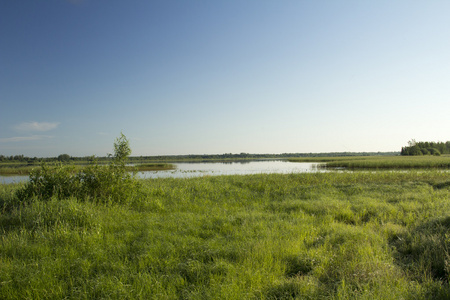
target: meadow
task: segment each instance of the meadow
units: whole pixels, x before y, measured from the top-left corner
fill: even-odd
[[[89,196],[66,196],[54,195],[47,198],[32,197],[25,201],[17,191],[25,188],[23,184],[0,185],[0,299],[450,299],[450,200],[450,180],[448,172],[436,170],[408,170],[410,171],[343,172],[200,177],[192,178],[139,180],[133,193],[127,194],[122,201],[110,201]]]
[[[319,162],[324,163],[323,167],[330,169],[347,169],[351,170],[360,169],[428,169],[450,169],[450,155],[435,156],[427,155],[422,156],[369,156],[335,157],[311,158],[290,158],[289,161],[294,162]]]

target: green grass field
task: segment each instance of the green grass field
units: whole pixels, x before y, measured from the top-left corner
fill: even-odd
[[[203,177],[186,179],[158,179],[141,181],[139,197],[122,205],[89,199],[67,198],[21,202],[14,193],[21,185],[0,185],[0,228],[1,232],[0,255],[0,299],[450,299],[450,245],[450,177],[446,171],[388,171]]]
[[[427,155],[429,156],[366,156],[344,157],[305,158],[293,158],[288,160],[292,162],[317,162],[324,163],[324,167],[332,169],[339,168],[343,168],[352,170],[357,169],[428,169],[432,168],[439,169],[450,169],[450,155],[434,156]]]

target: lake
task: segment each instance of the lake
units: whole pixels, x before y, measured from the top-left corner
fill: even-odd
[[[252,161],[230,162],[193,163],[175,163],[176,169],[174,170],[156,171],[145,171],[137,173],[138,177],[143,179],[160,178],[166,178],[170,177],[175,178],[185,178],[203,176],[226,175],[243,175],[269,173],[282,173],[286,174],[293,173],[303,173],[324,171],[318,168],[319,163],[301,163],[276,160],[272,160],[268,161]],[[9,183],[20,182],[28,180],[28,176],[0,176],[0,183],[7,184]]]
[[[243,175],[267,173],[282,173],[286,174],[293,173],[317,172],[322,170],[317,167],[319,163],[296,163],[284,161],[277,161],[252,161],[230,162],[198,163],[176,163],[176,170],[160,171],[151,171],[139,172],[138,175],[141,178],[168,178],[166,177],[182,178],[202,176],[227,175]]]

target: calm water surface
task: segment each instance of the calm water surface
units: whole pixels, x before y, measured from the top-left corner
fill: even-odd
[[[139,172],[138,175],[141,178],[165,178],[169,177],[180,178],[193,177],[209,175],[243,175],[269,173],[296,173],[315,172],[322,171],[316,167],[320,164],[314,163],[293,163],[285,161],[249,161],[247,162],[237,162],[215,163],[176,163],[176,170],[162,171],[153,171]]]
[[[143,179],[156,178],[166,178],[170,177],[175,178],[183,178],[203,176],[222,175],[243,175],[269,173],[282,173],[286,174],[293,173],[302,173],[323,171],[316,167],[320,164],[314,163],[295,163],[284,161],[245,161],[247,162],[205,163],[175,163],[176,167],[176,170],[160,171],[150,171],[138,172],[138,177]],[[0,176],[0,183],[10,183],[27,181],[29,176]]]

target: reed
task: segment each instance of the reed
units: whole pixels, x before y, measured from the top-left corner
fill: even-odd
[[[0,166],[0,175],[28,175],[32,173],[34,171],[32,170],[37,171],[42,170],[42,166],[40,165],[33,165],[27,166],[20,165],[16,166]],[[57,164],[50,164],[46,165],[48,168],[55,171],[57,168],[61,166],[61,163]],[[77,172],[81,171],[84,166],[78,165],[74,165],[72,169],[73,172]]]
[[[334,157],[314,159],[310,158],[306,159],[301,158],[289,160],[293,162],[303,162],[308,161],[321,162],[325,163],[322,167],[332,169],[339,168],[352,169],[350,170],[359,169],[425,169],[429,168],[438,169],[450,169],[450,156],[377,156],[355,157],[342,157],[336,158]]]
[[[36,166],[0,166],[0,175],[27,175],[35,168],[40,168]]]
[[[34,170],[40,170],[42,166],[35,165],[30,166],[0,166],[0,175],[28,175]],[[174,164],[164,163],[149,163],[147,164],[141,164],[134,166],[127,166],[127,171],[155,171],[168,170],[172,170],[176,168]],[[88,165],[76,165],[76,168],[74,168],[74,172],[79,172]],[[51,169],[56,170],[57,166],[49,166]]]
[[[177,167],[173,164],[165,163],[146,163],[144,164],[138,164],[133,167],[130,167],[130,170],[145,171],[153,171],[168,170],[172,170],[176,168]]]

